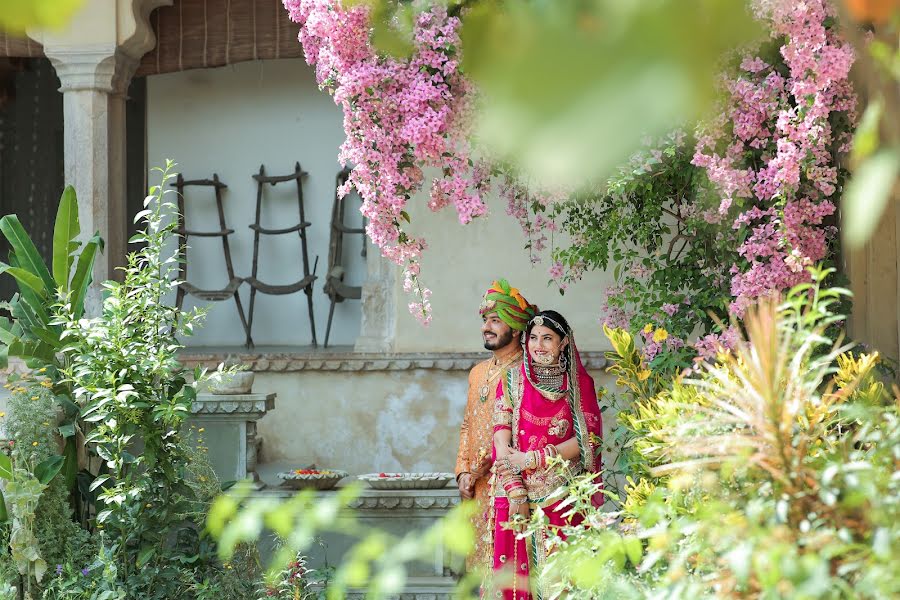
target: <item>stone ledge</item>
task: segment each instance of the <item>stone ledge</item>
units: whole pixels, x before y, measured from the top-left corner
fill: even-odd
[[[214,369],[229,356],[249,366],[250,370],[258,373],[270,372],[331,371],[356,372],[400,371],[419,369],[447,371],[467,371],[490,356],[487,352],[407,353],[378,353],[334,352],[310,350],[260,352],[241,349],[227,350],[205,350],[199,349],[186,349],[180,357],[185,366],[192,368],[198,366]],[[607,362],[602,351],[582,352],[582,358],[588,370],[600,370],[606,367]]]
[[[383,353],[334,352],[309,350],[247,351],[243,348],[210,350],[189,348],[180,353],[180,359],[186,368],[203,367],[213,370],[228,357],[234,358],[256,373],[301,372],[305,371],[356,372],[404,371],[419,369],[443,371],[467,371],[490,356],[485,352]],[[582,352],[582,359],[589,370],[597,371],[605,368],[608,364],[602,351]],[[11,357],[7,368],[0,369],[0,373],[25,373],[29,371],[22,361]]]
[[[400,509],[447,511],[460,503],[459,491],[453,485],[444,488],[428,490],[385,490],[363,489],[358,497],[347,505],[352,509],[394,511]],[[252,494],[258,497],[273,497],[286,498],[296,495],[297,491],[279,487],[269,487]],[[316,492],[323,497],[334,495],[336,490]]]

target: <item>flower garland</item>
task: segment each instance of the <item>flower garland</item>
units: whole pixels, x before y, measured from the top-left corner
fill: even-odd
[[[363,200],[361,211],[368,220],[367,234],[387,258],[404,267],[404,288],[417,296],[408,309],[426,325],[431,319],[430,291],[421,284],[419,259],[426,246],[425,240],[406,233],[402,223],[410,221],[405,207],[410,198],[425,186],[425,169],[434,168],[440,171],[431,181],[429,207],[434,211],[453,204],[463,225],[487,212],[483,198],[489,187],[490,171],[472,160],[468,138],[473,92],[459,71],[459,19],[448,14],[445,7],[437,6],[416,15],[413,28],[413,52],[405,59],[379,56],[369,42],[370,8],[363,4],[344,9],[338,0],[282,0],[293,21],[301,25],[299,36],[308,63],[315,66],[318,85],[330,92],[343,111],[346,137],[338,156],[342,165],[351,164],[353,168],[342,194],[354,188]]]

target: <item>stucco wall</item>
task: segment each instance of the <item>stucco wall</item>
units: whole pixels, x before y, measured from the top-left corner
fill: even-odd
[[[186,179],[209,178],[215,172],[228,186],[224,196],[227,225],[236,231],[229,239],[237,277],[251,275],[254,237],[248,225],[253,223],[257,190],[253,177],[263,163],[269,176],[292,173],[297,160],[309,174],[304,183],[306,217],[312,224],[309,230],[310,269],[319,256],[318,275],[314,293],[316,323],[321,343],[328,314],[327,296],[321,291],[327,263],[335,175],[339,170],[337,155],[343,136],[340,113],[328,95],[318,91],[312,72],[302,60],[244,62],[219,69],[197,70],[148,77],[148,166],[162,165],[167,157],[176,160]],[[285,296],[258,296],[253,335],[258,345],[306,345],[310,340],[306,301],[303,293]],[[303,277],[299,238],[295,233],[261,239],[259,279],[270,284],[289,284]],[[218,238],[192,238],[189,253],[189,278],[193,284],[210,288],[222,287],[227,280],[221,244]],[[232,300],[215,304],[205,325],[189,343],[202,346],[238,346],[245,339]],[[295,184],[285,183],[265,188],[262,221],[266,227],[286,227],[299,222]],[[191,229],[218,230],[212,189],[190,188],[186,194],[187,222]],[[359,301],[350,301],[337,305],[331,344],[353,344],[359,332]],[[355,236],[344,246],[350,262],[349,284],[361,284],[366,268],[360,253],[362,236]],[[361,224],[361,216],[353,209],[347,211],[347,223]],[[248,303],[249,287],[240,288],[246,310]]]
[[[305,186],[311,238],[310,254],[320,256],[320,276],[327,258],[328,224],[338,148],[343,139],[341,113],[326,93],[317,90],[312,70],[301,59],[244,63],[228,67],[148,77],[148,153],[150,165],[160,164],[167,156],[177,160],[186,177],[207,177],[214,171],[227,183],[226,202],[228,224],[236,230],[231,243],[238,275],[249,275],[252,253],[252,235],[246,224],[252,222],[256,189],[251,176],[263,162],[271,173],[289,172],[297,159],[310,174]],[[394,351],[471,351],[480,348],[477,309],[482,293],[494,278],[505,276],[539,306],[557,308],[571,320],[583,349],[607,348],[597,321],[603,292],[611,276],[593,273],[562,296],[548,285],[548,261],[533,267],[524,248],[525,239],[515,221],[505,214],[505,204],[494,196],[489,201],[491,215],[462,227],[452,209],[432,214],[421,198],[411,202],[412,232],[426,237],[430,246],[423,259],[422,279],[433,291],[434,318],[431,327],[423,330],[409,313],[401,279],[396,276],[394,308],[396,316]],[[254,337],[258,345],[303,345],[310,341],[303,297],[259,297]],[[203,346],[239,345],[243,339],[232,302],[215,304],[206,326],[188,343]],[[296,239],[264,242],[261,272],[264,280],[284,283],[299,276]],[[224,269],[219,241],[207,239],[193,243],[193,264],[204,266],[193,270],[190,278],[201,285],[221,285]],[[360,302],[351,300],[337,307],[332,343],[352,344],[358,335]],[[189,198],[188,219],[196,225],[215,221],[213,201],[195,192]],[[273,220],[281,226],[296,219],[289,191],[275,197],[281,205]],[[320,278],[315,287],[316,317],[320,340],[324,337],[327,308]],[[356,262],[350,278],[357,283],[365,276],[356,238],[349,245],[346,255]],[[247,289],[242,291],[246,306]]]
[[[459,431],[466,401],[467,371],[407,370],[353,373],[305,372],[285,373],[257,373],[254,391],[277,392],[276,408],[258,422],[258,434],[263,440],[261,458],[263,469],[298,468],[313,463],[321,467],[339,468],[354,474],[384,471],[452,471],[455,464]],[[596,385],[612,385],[609,376],[602,372],[593,372]],[[613,425],[612,419],[606,416],[605,429]]]

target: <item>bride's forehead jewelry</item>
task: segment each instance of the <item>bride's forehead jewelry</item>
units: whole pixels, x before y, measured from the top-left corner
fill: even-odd
[[[545,326],[545,322],[552,324],[555,328],[559,331],[565,332],[567,330],[558,323],[558,322],[551,318],[546,316],[538,315],[531,319],[530,323],[537,326]]]

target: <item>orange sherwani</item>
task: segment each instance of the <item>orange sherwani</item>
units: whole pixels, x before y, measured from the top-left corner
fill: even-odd
[[[522,363],[515,361],[501,372],[492,372],[488,383],[488,374],[495,359],[491,358],[478,364],[470,371],[468,383],[468,398],[460,433],[460,440],[455,472],[458,480],[461,473],[474,471],[485,456],[490,460],[492,451],[493,429],[493,414],[497,385],[509,367],[517,367]],[[492,544],[493,532],[490,526],[490,472],[476,480],[474,497],[479,506],[472,521],[475,532],[475,549],[467,561],[467,566],[470,570],[477,569],[490,570],[492,563]],[[508,362],[515,353],[521,355],[521,351],[516,348],[515,352],[499,358],[500,365]],[[489,388],[486,398],[482,399],[482,389],[486,384]]]

